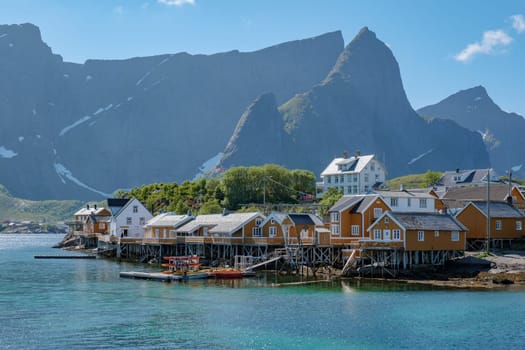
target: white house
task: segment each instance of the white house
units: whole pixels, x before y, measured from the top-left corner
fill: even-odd
[[[363,155],[362,157],[358,151],[355,156],[349,157],[347,151],[342,158],[335,158],[332,161],[321,174],[323,193],[329,189],[335,187],[342,191],[343,195],[356,194],[364,194],[384,182],[386,177],[386,170],[382,163],[377,160],[374,155]]]
[[[436,202],[437,198],[425,190],[405,190],[402,186],[399,191],[387,191],[375,190],[374,193],[378,194],[391,208],[394,212],[409,212],[432,213],[437,211],[436,206]]]
[[[108,207],[112,213],[110,224],[110,235],[113,236],[119,237],[144,238],[144,227],[147,221],[153,217],[152,215],[138,199],[134,198],[128,199],[107,199]]]

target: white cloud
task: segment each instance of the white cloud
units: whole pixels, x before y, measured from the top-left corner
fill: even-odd
[[[159,3],[170,6],[176,6],[180,7],[188,4],[193,5],[195,4],[195,0],[157,0],[158,2]]]
[[[509,45],[513,40],[505,31],[501,30],[496,30],[492,31],[487,31],[483,33],[483,37],[481,42],[477,42],[470,44],[464,49],[456,55],[454,57],[457,61],[464,62],[471,60],[475,55],[482,54],[492,54],[498,52],[498,49]]]
[[[519,14],[511,16],[510,15],[510,20],[511,18],[513,28],[519,33],[521,33],[525,31],[525,20],[523,15]]]

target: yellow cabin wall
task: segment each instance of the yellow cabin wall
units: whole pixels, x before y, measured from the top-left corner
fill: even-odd
[[[492,239],[510,239],[519,238],[525,235],[525,218],[503,218],[491,217],[490,224],[490,234]],[[465,209],[456,216],[456,219],[464,225],[468,229],[467,236],[468,239],[487,239],[487,217],[484,215],[471,204],[469,204]],[[522,225],[522,230],[516,230],[516,221],[521,221]],[[496,221],[501,221],[501,230],[496,230]]]

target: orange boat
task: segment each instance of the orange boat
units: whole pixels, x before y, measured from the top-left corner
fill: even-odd
[[[219,279],[232,279],[243,278],[243,272],[242,270],[228,269],[217,269],[212,272],[215,277]]]

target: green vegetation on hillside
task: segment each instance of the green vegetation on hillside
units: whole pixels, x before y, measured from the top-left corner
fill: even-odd
[[[392,190],[398,190],[402,184],[406,189],[415,188],[426,188],[431,186],[437,182],[443,174],[440,172],[436,172],[429,170],[423,174],[415,174],[403,176],[392,179],[386,181],[386,185]]]
[[[13,197],[4,186],[0,185],[0,222],[9,220],[43,222],[56,222],[71,219],[75,211],[84,204],[81,201],[73,200],[54,200],[38,201],[26,200]]]
[[[220,213],[225,208],[232,210],[240,209],[244,205],[255,203],[299,203],[304,195],[315,193],[315,176],[312,172],[304,170],[289,170],[274,164],[268,164],[263,166],[243,167],[235,167],[227,170],[220,179],[208,179],[202,178],[193,182],[186,181],[181,184],[173,183],[158,183],[145,185],[134,188],[128,192],[121,191],[117,192],[118,197],[127,198],[134,197],[138,199],[154,214],[164,211],[171,211],[180,214],[184,214],[190,211],[194,214]]]

